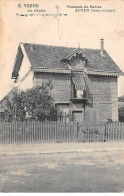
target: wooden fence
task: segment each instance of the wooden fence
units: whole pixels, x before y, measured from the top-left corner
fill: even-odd
[[[111,123],[96,123],[92,124],[88,123],[78,123],[75,121],[47,121],[43,122],[37,121],[25,121],[21,122],[1,122],[0,125],[0,144],[4,144],[21,143],[19,144],[28,143],[45,143],[53,142],[57,143],[64,142],[103,142],[107,141],[124,140],[124,123],[117,122]]]

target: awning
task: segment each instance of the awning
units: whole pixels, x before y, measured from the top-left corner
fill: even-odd
[[[73,75],[72,80],[75,86],[75,90],[86,90],[86,85],[84,79],[83,73],[81,72],[77,73],[73,73]]]

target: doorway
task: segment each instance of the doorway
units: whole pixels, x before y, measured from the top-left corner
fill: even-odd
[[[84,111],[73,111],[73,120],[75,120],[77,122],[83,122],[84,120]]]

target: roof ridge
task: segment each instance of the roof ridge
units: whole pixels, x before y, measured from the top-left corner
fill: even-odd
[[[53,47],[65,48],[76,49],[78,50],[79,48],[77,47],[61,46],[63,45],[59,46],[61,45],[54,45],[40,44],[34,43],[30,43],[24,42],[26,43],[22,42],[20,43],[25,44],[36,45],[40,46]],[[92,48],[82,48],[80,47],[80,49],[89,50],[96,50],[100,51],[100,49]],[[105,50],[104,49],[104,51],[105,51]]]

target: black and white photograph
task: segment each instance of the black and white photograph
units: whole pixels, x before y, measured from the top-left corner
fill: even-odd
[[[124,193],[124,0],[53,0],[0,0],[0,193]]]

